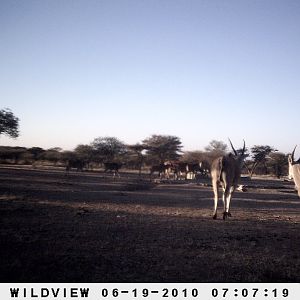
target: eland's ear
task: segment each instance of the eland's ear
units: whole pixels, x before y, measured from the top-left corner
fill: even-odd
[[[292,155],[288,155],[288,162],[291,164],[293,164],[293,160]]]

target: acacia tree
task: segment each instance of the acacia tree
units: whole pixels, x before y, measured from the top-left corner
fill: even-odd
[[[220,156],[225,154],[227,150],[227,146],[223,141],[213,140],[209,143],[209,145],[205,147],[205,151],[212,153],[215,156]]]
[[[165,135],[154,135],[144,140],[143,144],[146,150],[146,154],[150,161],[161,164],[169,160],[177,160],[180,156],[181,151],[182,147],[182,144],[179,138],[175,136]]]
[[[258,165],[263,165],[265,170],[266,175],[268,170],[267,165],[267,161],[269,157],[270,154],[279,150],[267,145],[258,145],[260,146],[255,145],[255,146],[251,148],[252,155],[253,159],[253,161],[250,173],[250,177],[252,177],[254,172]]]
[[[97,137],[99,138],[95,138],[91,145],[97,158],[99,162],[106,162],[104,161],[110,162],[118,160],[121,160],[124,155],[126,154],[127,150],[126,145],[121,141],[115,137]]]
[[[210,166],[212,162],[215,158],[216,158],[226,154],[227,150],[227,146],[223,141],[213,140],[211,141],[210,141],[209,145],[204,148],[206,152],[206,159],[208,162]]]
[[[19,118],[18,118],[12,113],[10,109],[3,109],[1,110],[0,111],[0,135],[3,134],[5,134],[9,136],[9,137],[16,138],[19,136]]]

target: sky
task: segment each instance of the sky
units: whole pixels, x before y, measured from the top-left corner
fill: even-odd
[[[9,108],[20,120],[20,136],[16,139],[0,136],[0,145],[49,148],[60,147],[66,150],[72,150],[79,144],[89,144],[97,137],[115,137],[128,144],[138,143],[154,134],[172,135],[180,138],[185,150],[202,150],[213,140],[227,141],[229,136],[236,148],[242,147],[244,138],[248,147],[255,145],[270,145],[283,152],[290,152],[300,140],[299,126],[300,98],[300,1],[296,0],[226,0],[59,0],[27,1],[0,0],[0,109]]]

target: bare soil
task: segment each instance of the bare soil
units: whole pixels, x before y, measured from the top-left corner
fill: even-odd
[[[216,221],[212,219],[213,193],[208,180],[202,179],[198,181],[165,181],[158,183],[150,182],[148,178],[139,179],[138,175],[121,173],[121,177],[114,180],[110,174],[86,172],[82,173],[71,172],[68,176],[57,170],[42,170],[7,168],[1,167],[0,172],[0,226],[1,250],[0,278],[1,282],[300,282],[300,200],[294,190],[292,183],[273,179],[243,179],[243,184],[247,185],[247,192],[235,192],[231,205],[232,218],[222,221],[222,202],[219,203],[219,217]]]

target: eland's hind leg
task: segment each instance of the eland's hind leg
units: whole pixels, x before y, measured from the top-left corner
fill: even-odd
[[[224,204],[223,219],[224,221],[229,215],[229,207],[231,195],[231,188],[228,186],[227,185],[224,189],[223,200]]]
[[[213,185],[214,199],[214,208],[213,219],[217,219],[217,212],[218,196],[219,196],[218,193],[218,185],[219,183],[217,181],[213,180],[212,185]]]
[[[227,216],[231,217],[230,208],[230,204],[233,193],[235,189],[234,187],[231,187],[228,194],[227,198],[227,202],[226,205],[227,203],[225,210],[227,212]]]

